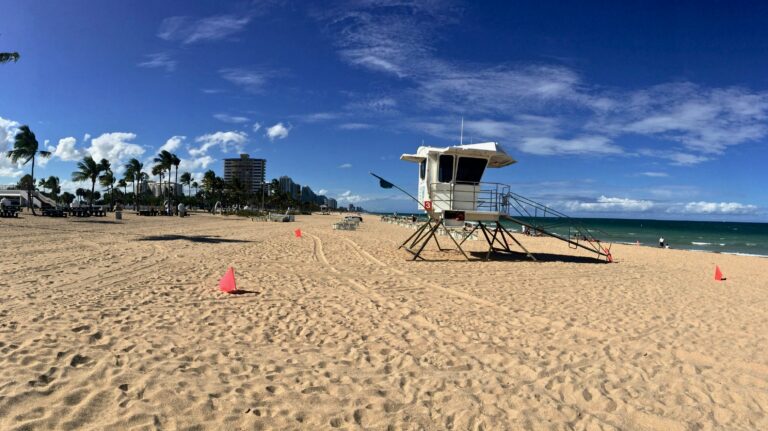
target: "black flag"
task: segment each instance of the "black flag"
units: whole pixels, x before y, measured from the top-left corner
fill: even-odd
[[[380,186],[381,188],[390,189],[394,187],[395,186],[391,183],[385,180],[380,178]]]

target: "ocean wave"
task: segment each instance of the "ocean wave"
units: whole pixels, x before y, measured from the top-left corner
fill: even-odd
[[[754,247],[758,245],[755,243],[746,243],[745,245],[750,247]]]
[[[768,258],[768,255],[756,254],[749,253],[733,252],[724,252],[721,254],[727,254],[731,255],[744,256],[757,257]]]
[[[708,246],[713,244],[712,243],[706,242],[691,242],[692,245],[704,246]]]

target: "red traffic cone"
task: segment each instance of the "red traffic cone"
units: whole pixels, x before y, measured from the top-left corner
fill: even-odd
[[[720,281],[724,280],[723,275],[719,267],[719,266],[716,265],[715,273],[714,278],[716,281]]]
[[[295,237],[300,238],[302,237],[302,234],[301,229],[297,229],[294,231]]]
[[[236,285],[234,270],[232,267],[229,267],[225,275],[221,278],[219,287],[220,291],[227,293],[233,293],[237,290]]]

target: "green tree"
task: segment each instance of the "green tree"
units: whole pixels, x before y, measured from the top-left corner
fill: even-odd
[[[174,164],[174,155],[166,150],[162,150],[152,161],[156,163],[155,167],[159,167],[160,169],[168,171],[168,191],[169,195],[168,200],[169,209],[172,204],[170,196],[170,185],[171,171]],[[154,170],[153,166],[153,175],[155,175]],[[161,185],[161,191],[162,189],[162,183]]]
[[[21,57],[20,56],[18,52],[14,52],[8,53],[4,52],[0,53],[0,63],[4,63],[13,61],[14,62],[19,61],[17,60]]]
[[[31,161],[31,184],[28,184],[27,190],[28,196],[27,203],[33,215],[36,215],[32,201],[32,193],[34,189],[34,177],[35,157],[39,155],[40,157],[47,158],[51,156],[51,152],[39,150],[39,144],[34,133],[29,128],[27,125],[22,125],[15,136],[14,143],[14,149],[7,152],[6,155],[14,163],[20,163],[24,165]]]
[[[123,179],[118,180],[117,185],[118,188],[123,188],[123,193],[126,197],[127,195],[127,183],[125,178],[121,178]]]
[[[137,159],[132,157],[125,166],[125,172],[126,178],[131,180],[133,184],[133,188],[135,203],[135,210],[138,211],[140,203],[139,198],[141,187],[141,183],[143,179],[143,172],[144,165]]]
[[[75,193],[78,198],[78,203],[82,203],[82,199],[85,197],[86,193],[85,189],[81,188],[77,188]]]
[[[75,199],[75,195],[72,194],[68,192],[65,192],[61,194],[60,198],[61,202],[62,202],[67,205],[71,204]]]
[[[99,162],[102,167],[102,173],[99,178],[99,181],[102,186],[107,188],[105,191],[109,193],[110,197],[110,207],[114,207],[114,186],[116,179],[111,169],[111,163],[107,159],[103,159]],[[106,198],[106,195],[103,196]]]
[[[58,196],[61,191],[60,183],[60,179],[55,176],[49,176],[45,183],[46,187],[50,190],[50,194],[52,198],[58,201]]]
[[[182,185],[187,185],[189,188],[189,196],[191,196],[191,187],[192,177],[190,173],[188,172],[184,172],[181,176],[180,180]]]
[[[175,181],[174,179],[175,184],[173,189],[169,189],[169,193],[173,193],[174,197],[178,192],[177,191],[178,183],[179,185],[178,178],[178,169],[181,161],[179,157],[175,154],[172,154],[171,162],[172,164],[175,168]],[[182,193],[183,195],[183,191],[182,189]]]
[[[95,193],[95,184],[100,175],[103,171],[104,167],[103,163],[97,163],[90,155],[85,157],[84,157],[82,161],[78,162],[77,166],[78,170],[72,173],[72,181],[85,181],[89,180],[93,183],[89,197],[89,204],[92,209]]]

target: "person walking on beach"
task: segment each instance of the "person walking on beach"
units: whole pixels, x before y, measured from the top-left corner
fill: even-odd
[[[664,248],[665,244],[665,241],[663,237],[660,237],[659,242],[659,247]]]

